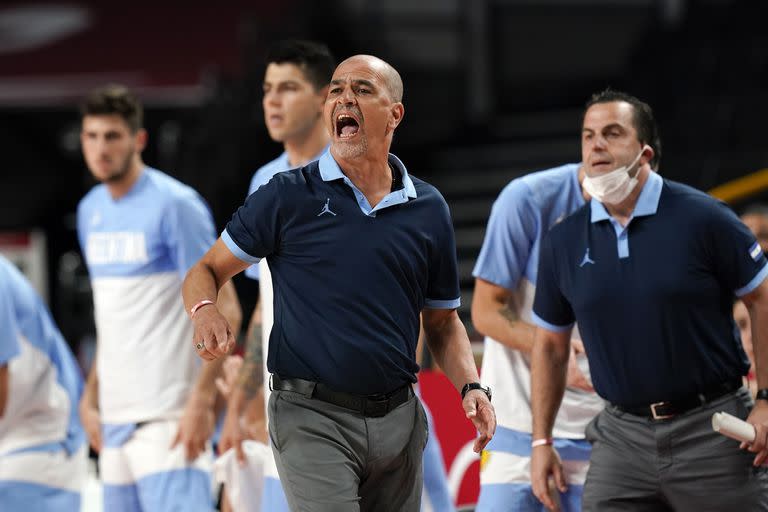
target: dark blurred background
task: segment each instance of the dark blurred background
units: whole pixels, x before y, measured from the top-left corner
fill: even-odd
[[[656,111],[663,141],[662,175],[707,190],[768,167],[768,148],[763,131],[768,115],[768,2],[757,0],[341,0],[221,1],[198,7],[189,2],[132,2],[111,5],[93,0],[66,2],[29,0],[15,3],[0,2],[0,120],[0,250],[43,254],[39,284],[69,341],[76,344],[93,333],[86,273],[80,264],[74,226],[75,205],[93,184],[80,153],[77,102],[91,87],[119,81],[137,91],[145,103],[150,140],[144,161],[195,187],[209,202],[220,230],[244,198],[253,171],[282,152],[262,127],[261,90],[263,50],[273,40],[296,37],[325,40],[339,59],[358,53],[372,53],[394,64],[404,78],[406,115],[392,149],[404,160],[410,172],[437,185],[451,204],[456,229],[463,291],[462,316],[470,329],[471,275],[492,201],[508,180],[527,172],[579,160],[579,124],[582,105],[592,93],[609,86],[627,91],[649,102]],[[730,199],[735,208],[762,198],[763,181],[756,179]],[[258,291],[246,278],[235,281],[248,317]]]

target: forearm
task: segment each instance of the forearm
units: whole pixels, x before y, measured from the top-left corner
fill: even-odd
[[[433,357],[457,390],[461,390],[465,384],[479,381],[479,378],[470,342],[462,323],[455,311],[440,324],[425,325],[425,339]]]
[[[216,276],[212,269],[201,260],[190,269],[183,283],[182,292],[186,310],[189,312],[194,305],[205,299],[213,301],[230,326],[231,332],[236,333],[235,327],[239,328],[241,321],[241,314],[240,307],[234,287],[230,281],[223,283],[217,282]],[[215,379],[221,375],[224,357],[210,361],[203,362],[200,373],[190,396],[190,400],[196,401],[207,407],[214,407],[216,394]]]
[[[215,404],[217,391],[215,383],[215,379],[222,375],[222,366],[225,359],[224,357],[213,360],[203,362],[198,378],[195,383],[191,394],[188,400],[194,401],[206,407],[213,408]]]
[[[537,329],[532,355],[531,366],[531,403],[533,419],[533,439],[547,438],[551,436],[555,420],[566,386],[566,379],[569,354],[568,335],[551,333],[542,329]]]
[[[243,364],[240,370],[236,387],[242,391],[245,400],[251,400],[257,393],[263,382],[263,347],[261,313],[261,304],[259,300],[255,308],[250,322],[246,340],[246,346]]]
[[[531,355],[534,339],[535,328],[534,326],[519,319],[516,314],[510,309],[509,305],[503,305],[496,311],[487,315],[487,319],[479,329],[481,333],[512,349],[525,353],[527,355]]]
[[[234,413],[239,418],[243,413],[248,402],[245,395],[245,391],[240,387],[236,385],[231,391],[227,399],[227,409],[230,413]]]
[[[479,332],[513,349],[530,354],[533,343],[535,328],[531,325],[521,320],[518,312],[519,308],[515,304],[515,297],[512,291],[488,281],[478,278],[475,282],[475,290],[471,307],[473,324]]]
[[[226,281],[219,291],[216,303],[218,309],[228,322],[232,331],[236,337],[240,331],[242,323],[242,311],[233,281]]]
[[[755,311],[752,317],[752,322],[751,326],[755,369],[755,377],[758,389],[768,388],[768,335],[765,330],[768,329],[768,311],[763,310],[755,305]]]
[[[422,365],[423,359],[424,341],[425,335],[423,327],[423,323],[420,315],[419,337],[418,337],[415,355],[415,359],[417,364],[421,367]]]
[[[766,334],[768,327],[768,278],[751,293],[742,298],[748,310],[750,318],[755,368],[755,376],[757,383],[758,389],[768,388],[768,334]]]
[[[93,409],[98,409],[98,380],[96,356],[93,361],[86,380],[81,401],[82,404]]]
[[[210,300],[219,305],[218,298],[219,290],[225,283],[219,283],[212,268],[201,260],[194,265],[188,272],[184,280],[182,287],[182,295],[186,311],[188,312],[197,304],[203,300]]]

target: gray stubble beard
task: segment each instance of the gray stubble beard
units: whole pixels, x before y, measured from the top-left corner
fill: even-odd
[[[362,135],[360,143],[356,144],[352,144],[347,142],[337,142],[334,144],[334,148],[339,157],[346,159],[354,159],[365,155],[368,149],[367,138]]]

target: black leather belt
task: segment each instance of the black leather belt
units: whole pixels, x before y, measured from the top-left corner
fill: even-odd
[[[287,379],[282,379],[274,373],[271,377],[270,389],[276,390],[297,392],[307,396],[357,412],[367,417],[382,417],[402,404],[413,396],[413,391],[411,385],[405,385],[389,393],[372,395],[360,395],[332,390],[325,385],[321,383],[295,378]]]
[[[711,401],[733,392],[741,388],[743,384],[740,378],[739,379],[723,383],[705,392],[694,395],[684,398],[672,401],[664,401],[642,406],[634,406],[630,407],[613,404],[618,410],[642,417],[647,417],[654,420],[663,420],[671,418],[703,405]]]

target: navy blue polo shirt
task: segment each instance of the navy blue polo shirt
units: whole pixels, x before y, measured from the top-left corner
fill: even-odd
[[[423,307],[453,309],[459,306],[459,289],[454,234],[447,204],[436,188],[408,174],[404,165],[392,154],[388,162],[400,172],[403,187],[390,193],[373,208],[343,172],[328,151],[319,160],[299,169],[279,173],[247,198],[246,202],[233,216],[221,238],[234,255],[251,264],[266,256],[271,271],[274,291],[274,325],[270,335],[267,369],[285,378],[300,378],[321,382],[336,390],[362,394],[385,393],[416,380],[415,350],[419,331],[419,314]]]
[[[625,229],[610,216],[600,202],[593,200],[551,230],[542,245],[533,320],[542,328],[563,332],[577,321],[590,363],[591,374],[596,391],[608,401],[625,406],[643,405],[690,396],[746,374],[749,367],[732,315],[732,298],[751,292],[768,276],[768,264],[754,237],[726,205],[691,187],[664,179],[652,171],[640,194],[633,216]]]

